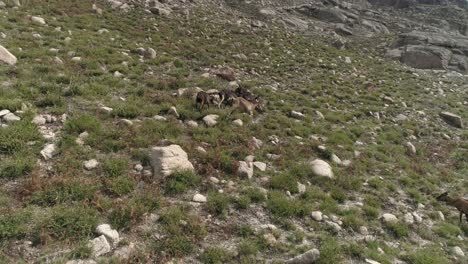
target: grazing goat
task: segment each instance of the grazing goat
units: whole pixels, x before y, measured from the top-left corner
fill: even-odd
[[[220,99],[221,97],[220,105],[223,104],[227,106],[232,106],[234,99],[238,97],[237,96],[233,91],[226,89],[224,90],[223,90],[219,93]]]
[[[248,113],[252,116],[255,109],[260,110],[261,112],[262,108],[261,103],[257,101],[258,102],[251,102],[241,97],[238,97],[233,100],[233,105],[234,109],[231,113],[231,114],[237,109],[241,110],[240,111]]]
[[[444,193],[440,195],[436,198],[438,201],[442,201],[446,202],[446,204],[456,207],[459,211],[460,212],[459,219],[461,225],[463,213],[464,214],[468,223],[468,200],[467,200],[463,198],[452,198],[448,196],[448,192],[444,192]]]
[[[239,97],[241,97],[251,102],[258,102],[258,95],[257,97],[254,95],[247,89],[241,86],[239,86],[235,91],[236,95]]]
[[[201,91],[197,93],[196,98],[196,108],[200,111],[203,109],[204,105],[207,105],[209,109],[210,99],[211,101],[210,96],[207,92]]]

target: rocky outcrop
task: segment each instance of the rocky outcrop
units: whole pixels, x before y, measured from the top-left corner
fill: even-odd
[[[452,70],[464,73],[468,73],[468,37],[446,33],[414,31],[409,33],[401,34],[399,40],[396,45],[397,49],[392,50],[387,53],[387,56],[400,60],[403,63],[415,68],[426,69],[435,69]]]

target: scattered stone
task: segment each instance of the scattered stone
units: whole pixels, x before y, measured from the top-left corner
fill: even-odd
[[[323,216],[322,212],[318,211],[314,211],[311,213],[311,217],[316,221],[321,221],[323,220]]]
[[[291,116],[292,117],[298,119],[302,119],[306,116],[304,114],[293,110],[293,112],[292,110],[290,114]]]
[[[258,169],[263,172],[266,171],[267,165],[267,164],[263,162],[255,161],[254,163],[253,161],[253,165]]]
[[[460,247],[456,246],[452,248],[452,253],[460,257],[464,257],[465,255],[463,251]]]
[[[1,110],[0,113],[0,118],[12,112],[9,111],[11,110],[5,109],[3,110]]]
[[[71,61],[76,62],[80,62],[81,61],[81,57],[73,57],[72,56]]]
[[[255,158],[255,156],[253,155],[249,155],[245,157],[244,160],[246,162],[254,162]]]
[[[320,251],[317,249],[312,249],[304,253],[294,257],[286,261],[286,264],[310,264],[314,263],[319,259],[320,255]]]
[[[422,220],[423,220],[421,216],[415,212],[413,212],[412,215],[416,223],[420,224],[421,222],[422,224]]]
[[[100,107],[99,110],[104,113],[109,114],[114,110],[112,108],[103,106],[104,107]]]
[[[366,263],[371,264],[379,264],[381,263],[370,259],[367,259],[366,257],[365,261]]]
[[[54,144],[47,144],[40,152],[41,155],[46,161],[52,159],[56,154],[56,145]]]
[[[134,167],[135,171],[139,172],[143,171],[144,167],[140,164],[136,164]]]
[[[441,113],[440,114],[441,118],[448,124],[455,127],[459,128],[463,128],[463,123],[461,117],[452,113],[448,112],[443,112]]]
[[[154,15],[165,16],[169,16],[171,14],[171,10],[159,7],[154,7],[150,8],[151,13],[156,14]]]
[[[400,114],[395,118],[396,123],[397,122],[402,122],[407,120],[408,118],[406,115]]]
[[[129,245],[123,247],[115,250],[114,255],[116,257],[120,259],[121,260],[126,260],[130,258],[132,254],[135,250],[135,244],[133,243],[129,243]]]
[[[208,115],[203,118],[204,123],[209,127],[212,127],[216,125],[217,124],[217,120],[219,117],[218,115],[210,114],[212,115]]]
[[[105,254],[109,253],[111,251],[111,247],[106,238],[104,235],[102,235],[90,241],[89,240],[88,246],[92,249],[93,255],[94,257],[98,257]]]
[[[326,221],[326,224],[330,226],[333,230],[336,233],[340,232],[342,230],[341,226],[337,223],[329,221]]]
[[[84,162],[84,166],[86,170],[92,170],[96,168],[99,164],[99,163],[96,159],[92,159]]]
[[[405,223],[410,225],[414,223],[414,218],[412,214],[410,213],[406,213],[403,218],[403,219]]]
[[[156,115],[152,118],[155,119],[157,121],[167,121],[167,118],[159,115]]]
[[[196,148],[198,152],[205,154],[208,152],[203,148],[204,147],[199,146]]]
[[[441,211],[437,211],[437,213],[439,217],[440,220],[444,221],[445,220],[445,216],[444,215]]]
[[[197,122],[192,120],[189,120],[184,123],[189,127],[193,128],[197,128],[198,127],[198,123]]]
[[[132,121],[128,119],[121,119],[119,123],[123,125],[129,126],[133,126],[133,121]]]
[[[416,147],[410,142],[406,142],[405,146],[407,150],[408,153],[412,155],[415,155],[416,153]]]
[[[324,115],[319,111],[317,110],[316,109],[315,113],[318,119],[321,120],[325,119]]]
[[[244,126],[243,125],[243,121],[241,119],[237,119],[232,122],[233,124],[234,125],[240,127]]]
[[[298,192],[301,194],[306,192],[306,186],[303,184],[299,182],[297,182]]]
[[[17,62],[17,58],[5,48],[1,45],[0,46],[0,61],[1,61],[10,65],[15,65]]]
[[[110,241],[113,247],[117,246],[118,242],[120,241],[119,234],[116,230],[113,230],[109,224],[102,224],[96,227],[96,233],[100,235],[104,235],[107,239],[109,241]]]
[[[214,177],[211,177],[209,178],[212,183],[218,184],[220,182],[218,178]]]
[[[273,154],[270,153],[266,154],[266,157],[271,160],[277,160],[281,158],[281,155]]]
[[[341,159],[335,154],[332,154],[330,158],[331,161],[336,164],[341,165],[342,163]]]
[[[234,69],[233,69],[229,67],[224,67],[220,69],[219,69],[216,71],[215,72],[216,75],[221,78],[228,81],[235,81],[236,79],[236,75]]]
[[[383,222],[387,224],[394,224],[398,222],[398,218],[394,215],[389,213],[384,213],[386,214],[383,214],[381,218],[382,218]]]
[[[39,24],[43,25],[47,25],[46,24],[45,18],[44,20],[42,17],[35,16],[32,16],[31,18],[31,22],[32,21]]]
[[[21,118],[12,113],[8,113],[2,117],[4,121],[8,123],[18,121],[22,120],[21,119]]]
[[[364,235],[368,235],[368,231],[367,227],[363,226],[360,226],[359,231],[360,234]]]
[[[256,149],[261,149],[261,148],[263,145],[263,141],[259,139],[255,138],[257,137],[252,137],[250,141],[251,145]]]
[[[277,242],[277,241],[273,234],[269,233],[267,233],[263,235],[263,237],[266,243],[271,246],[275,245]]]
[[[67,264],[97,264],[97,262],[93,260],[84,260],[78,259],[80,260],[70,260],[65,263]]]
[[[173,106],[169,108],[168,113],[169,114],[175,116],[177,118],[181,117],[180,116],[177,111],[176,107],[174,106]]]
[[[347,64],[351,64],[352,62],[350,57],[345,57],[345,63]]]
[[[194,168],[192,164],[188,159],[188,154],[178,145],[171,145],[164,147],[153,147],[150,151],[151,166],[153,167],[154,173],[155,175],[164,177],[168,176],[172,174],[177,170],[189,170],[193,172]]]
[[[244,177],[248,177],[246,178],[250,179],[252,178],[254,173],[253,169],[253,165],[252,162],[250,162],[240,161],[239,163],[238,172],[239,176]]]
[[[45,119],[42,115],[38,115],[34,117],[32,121],[32,123],[38,125],[38,126],[43,125],[45,125],[47,121],[46,118]]]
[[[332,178],[334,178],[334,174],[330,165],[326,162],[322,160],[318,159],[314,160],[315,161],[310,162],[310,165],[313,173],[317,176]]]
[[[205,203],[207,202],[207,198],[203,195],[199,194],[196,194],[194,195],[192,200],[195,202],[201,203]]]

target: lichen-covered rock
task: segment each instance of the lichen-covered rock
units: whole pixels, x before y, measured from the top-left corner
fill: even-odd
[[[186,170],[193,171],[194,169],[192,163],[188,160],[188,156],[186,152],[178,145],[169,145],[171,146],[159,147],[154,147],[150,149],[150,154],[151,164],[153,168],[155,176],[168,176],[178,170]]]

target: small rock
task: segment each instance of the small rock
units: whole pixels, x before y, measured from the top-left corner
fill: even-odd
[[[108,242],[105,236],[103,235],[100,236],[90,241],[89,242],[88,244],[91,249],[92,249],[93,255],[94,257],[98,257],[105,254],[109,253],[111,251],[111,247]]]
[[[370,259],[367,259],[366,257],[365,261],[366,263],[371,264],[379,264],[381,263]]]
[[[410,225],[414,223],[414,218],[412,214],[411,213],[407,213],[404,215],[404,219],[403,219],[405,223]]]
[[[99,164],[99,163],[96,159],[92,159],[84,162],[84,166],[86,170],[92,170],[96,168]]]
[[[306,192],[306,186],[303,184],[299,182],[297,182],[298,192],[301,194]]]
[[[234,120],[233,123],[232,121],[233,125],[240,127],[244,126],[243,125],[243,121],[239,119]]]
[[[277,159],[281,158],[281,156],[276,154],[272,154],[268,153],[267,155],[266,153],[266,157],[271,160],[279,160]]]
[[[445,220],[445,216],[444,215],[441,211],[437,211],[437,213],[439,217],[440,220],[444,221]]]
[[[264,234],[263,237],[264,238],[266,243],[271,246],[275,245],[277,241],[276,242],[276,238],[270,233],[266,233],[268,234]]]
[[[113,230],[109,224],[102,224],[96,227],[96,233],[100,235],[104,235],[111,243],[114,247],[117,246],[118,242],[120,241],[119,234],[116,230]]]
[[[1,61],[10,65],[15,65],[17,62],[17,58],[5,48],[1,45],[0,46],[0,61]]]
[[[460,247],[456,246],[452,248],[452,250],[453,254],[454,254],[460,257],[464,257],[465,255],[463,251]]]
[[[291,117],[298,119],[302,119],[306,116],[305,115],[299,112],[293,110],[290,114],[291,114]]]
[[[199,146],[195,149],[200,153],[206,154],[207,152],[203,147]]]
[[[199,194],[196,194],[194,195],[192,200],[195,202],[201,203],[205,203],[207,202],[207,198],[203,195]]]
[[[257,161],[252,163],[254,164],[253,165],[258,169],[263,172],[266,171],[267,166],[266,163]]]
[[[175,116],[177,118],[181,117],[180,116],[177,111],[176,107],[174,106],[173,106],[168,110],[168,114]]]
[[[422,223],[422,219],[423,220],[421,216],[415,212],[412,213],[413,218],[415,221],[415,222],[419,224]]]
[[[461,117],[452,113],[448,112],[443,112],[441,113],[440,114],[441,118],[448,124],[455,127],[459,128],[463,128],[463,123]]]
[[[0,118],[12,112],[9,111],[11,110],[5,109],[3,110],[1,110],[0,113]]]
[[[400,114],[395,118],[396,123],[397,122],[399,122],[406,121],[408,118],[406,115]]]
[[[336,164],[341,165],[342,163],[341,159],[335,154],[332,154],[330,158],[331,161]]]
[[[386,214],[383,214],[381,218],[382,218],[383,222],[387,224],[394,224],[398,222],[398,218],[394,215],[389,213],[384,213]]]
[[[218,115],[210,114],[212,115],[208,115],[203,118],[204,123],[209,127],[212,127],[216,125],[217,124],[217,120],[219,117]]]
[[[198,123],[197,122],[192,120],[189,120],[184,123],[189,127],[193,128],[197,128],[198,127]]]
[[[410,142],[406,142],[405,146],[409,154],[414,155],[416,154],[416,147]]]
[[[345,57],[345,63],[349,64],[353,63],[352,62],[350,57]]]
[[[156,115],[152,118],[155,119],[157,121],[167,121],[167,118],[159,115]]]
[[[46,24],[45,20],[41,17],[36,16],[32,16],[31,18],[31,22],[32,21],[39,24],[44,25]]]
[[[311,213],[311,217],[316,221],[321,221],[323,220],[323,216],[322,212],[318,211],[314,211]]]
[[[144,168],[143,167],[141,164],[136,164],[134,167],[135,171],[139,172],[143,171]]]
[[[80,260],[70,260],[65,263],[67,264],[97,264],[97,262],[93,260],[84,260],[78,259]]]
[[[40,152],[40,153],[44,159],[45,160],[49,160],[53,158],[56,154],[56,148],[55,144],[47,144]]]
[[[21,118],[12,113],[8,113],[2,117],[4,121],[8,123],[18,121],[22,120],[21,119]]]
[[[104,113],[107,113],[108,114],[112,112],[113,110],[112,108],[103,106],[104,107],[100,107],[99,110]]]
[[[316,109],[315,113],[318,119],[321,120],[325,119],[324,115],[319,111],[317,110]]]
[[[250,162],[240,161],[239,164],[238,172],[239,176],[244,177],[248,177],[246,178],[251,179],[252,178],[254,173],[253,168],[253,164]]]
[[[310,264],[314,263],[319,259],[320,255],[320,253],[318,249],[312,249],[304,253],[294,257],[286,261],[286,264]]]
[[[322,160],[318,159],[317,159],[309,163],[312,169],[312,172],[317,176],[332,178],[334,178],[334,175],[331,166],[326,162]]]
[[[133,121],[132,121],[128,119],[122,119],[120,120],[120,124],[122,124],[128,126],[133,126]]]
[[[253,155],[249,155],[245,157],[244,160],[246,162],[254,162],[255,158],[255,156]]]
[[[209,178],[212,183],[218,184],[220,182],[218,178],[214,177],[211,177]]]
[[[368,231],[367,227],[363,226],[360,226],[359,231],[360,234],[363,235],[368,235]]]

